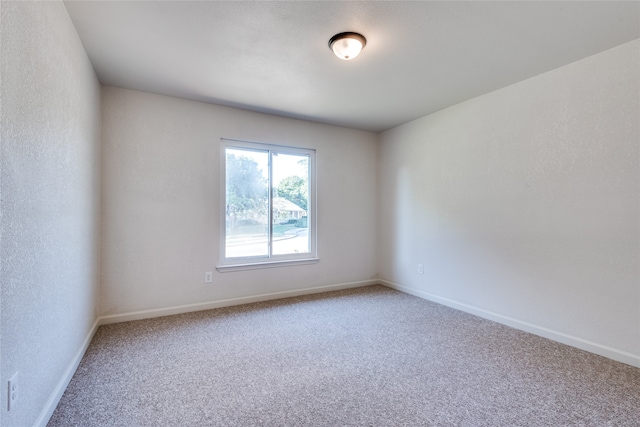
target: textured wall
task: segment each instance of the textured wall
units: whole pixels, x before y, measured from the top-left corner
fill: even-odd
[[[101,314],[107,315],[248,296],[371,279],[376,273],[376,188],[377,138],[375,134],[127,90],[105,87],[103,91],[102,139],[103,225],[102,233]],[[223,137],[317,149],[318,251],[320,262],[316,264],[236,272],[218,273],[220,228],[220,141]],[[214,284],[204,284],[204,271],[214,271]]]
[[[1,89],[2,97],[1,142],[1,275],[1,365],[0,410],[2,427],[23,427],[33,425],[96,320],[98,288],[100,87],[62,2],[2,2],[1,14]],[[7,379],[19,370],[19,401],[11,412],[6,411]]]
[[[640,138],[639,41],[635,41],[425,117],[381,134],[379,158],[380,274],[384,279],[439,297],[562,333],[640,357],[640,199],[639,144]],[[424,263],[425,275],[417,274],[418,263]]]

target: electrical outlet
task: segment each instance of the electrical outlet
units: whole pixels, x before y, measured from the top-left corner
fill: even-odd
[[[10,411],[15,405],[17,401],[18,395],[18,371],[11,378],[8,382],[8,399],[7,410]]]
[[[420,274],[424,274],[424,268],[423,264],[418,264],[418,273]]]
[[[212,283],[213,279],[213,273],[211,272],[205,272],[205,283]]]

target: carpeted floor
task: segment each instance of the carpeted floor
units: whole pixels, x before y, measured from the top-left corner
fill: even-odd
[[[101,326],[47,426],[388,426],[640,426],[640,369],[635,368],[380,286],[362,288],[139,321]]]

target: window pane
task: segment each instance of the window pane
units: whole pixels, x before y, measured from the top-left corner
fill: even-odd
[[[226,257],[242,257],[269,256],[268,245],[269,232],[268,227],[269,210],[268,187],[269,183],[268,172],[268,151],[247,150],[236,148],[226,148],[226,232],[225,251]]]
[[[272,162],[273,186],[273,236],[272,251],[273,255],[278,255],[302,253],[309,253],[308,219],[309,201],[309,155],[294,155],[273,153]]]

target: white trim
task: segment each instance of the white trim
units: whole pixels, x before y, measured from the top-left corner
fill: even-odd
[[[251,303],[326,292],[380,284],[396,290],[428,300],[512,327],[624,363],[640,368],[640,356],[525,322],[485,310],[434,295],[414,288],[408,287],[386,280],[377,279],[344,283],[242,297],[156,309],[146,310],[98,317],[95,321],[74,357],[51,394],[33,427],[46,427],[62,396],[72,378],[99,326],[109,324],[137,320]]]
[[[222,209],[220,213],[219,230],[222,237],[219,241],[219,253],[220,257],[218,271],[225,271],[245,270],[250,268],[237,268],[244,265],[254,264],[259,268],[265,268],[264,265],[274,263],[266,267],[273,267],[278,266],[274,261],[293,261],[301,259],[314,259],[318,257],[317,248],[317,197],[316,158],[317,152],[315,148],[296,147],[228,138],[220,138],[220,205]],[[268,153],[269,211],[267,222],[269,234],[268,239],[268,254],[263,257],[251,257],[241,258],[227,257],[226,249],[226,208],[227,204],[226,197],[226,151],[229,148],[241,149]],[[273,193],[272,189],[273,159],[274,154],[308,156],[308,191],[307,224],[309,249],[308,253],[272,255],[273,230],[272,215]],[[266,263],[259,260],[265,258],[270,259]],[[226,269],[227,265],[233,268]]]
[[[640,368],[640,355],[631,353],[560,332],[526,322],[496,313],[441,297],[416,289],[385,280],[377,280],[380,284],[400,291],[456,309],[527,332],[546,338],[617,361]]]
[[[80,363],[100,324],[100,316],[94,322],[92,326],[78,350],[71,361],[69,365],[58,382],[50,396],[33,426],[36,427],[45,427],[49,421],[58,404]]]
[[[206,302],[132,312],[105,316],[100,318],[100,325],[152,318],[198,311],[265,301],[319,293],[345,289],[361,287],[378,284],[379,280],[368,280],[307,288],[263,294]]]
[[[305,258],[301,259],[288,260],[276,261],[272,261],[256,263],[244,264],[222,265],[216,267],[216,270],[223,273],[227,272],[249,270],[258,269],[278,267],[300,265],[313,264],[319,262],[319,258]]]
[[[98,317],[94,322],[91,328],[71,362],[61,377],[32,427],[46,427],[51,417],[87,350],[99,326],[109,324],[164,316],[223,307],[285,298],[367,286],[378,284],[377,280],[362,281],[352,282],[279,292],[200,303],[148,310]]]

